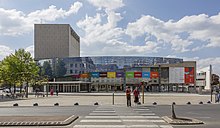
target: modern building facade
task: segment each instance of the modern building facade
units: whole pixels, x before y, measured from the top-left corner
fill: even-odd
[[[209,66],[198,70],[197,75],[197,86],[201,89],[199,90],[206,89],[204,90],[209,90],[211,89],[212,75],[212,67],[211,65]]]
[[[34,56],[35,60],[47,59],[56,58],[75,57],[79,57],[80,55],[80,38],[77,34],[71,27],[69,24],[35,24],[34,27]]]
[[[144,82],[146,91],[158,92],[159,91],[181,91],[186,92],[191,91],[189,92],[195,91],[196,83],[196,61],[184,61],[178,58],[151,57],[126,56],[100,56],[98,57],[80,57],[62,58],[62,61],[65,63],[67,71],[65,76],[69,77],[73,80],[78,81],[91,82],[91,91],[107,91],[120,90],[120,91],[124,90],[126,86],[136,87],[140,85],[141,82]]]

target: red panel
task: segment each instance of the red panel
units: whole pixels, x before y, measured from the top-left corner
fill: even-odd
[[[185,84],[194,84],[195,83],[194,78],[194,67],[185,67],[185,76],[184,74],[185,80],[184,78],[185,82],[184,80]]]
[[[150,72],[150,77],[153,78],[158,78],[159,77],[159,73],[157,72]]]
[[[142,72],[134,72],[134,77],[137,78],[142,78]]]

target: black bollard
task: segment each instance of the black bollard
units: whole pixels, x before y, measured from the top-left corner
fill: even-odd
[[[200,100],[199,104],[203,104],[202,100],[201,102]]]
[[[76,102],[74,105],[78,105],[80,104]]]
[[[172,104],[171,107],[171,116],[173,119],[177,119],[174,108],[174,104]]]
[[[211,101],[206,102],[209,104],[211,104]]]
[[[155,102],[153,102],[153,105],[157,105],[157,103]]]
[[[55,103],[54,106],[59,106],[59,103]]]
[[[33,106],[38,106],[38,103],[34,103]]]
[[[190,103],[192,102],[187,102],[188,105],[192,104]]]
[[[13,106],[18,106],[18,103],[14,103],[16,104],[13,104]]]
[[[94,105],[99,105],[98,102],[95,102]]]

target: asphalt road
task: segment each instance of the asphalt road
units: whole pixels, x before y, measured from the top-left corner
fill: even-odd
[[[186,117],[195,118],[204,122],[206,124],[201,125],[183,126],[172,126],[175,128],[185,128],[187,127],[192,128],[196,127],[197,128],[219,128],[220,126],[220,121],[219,123],[220,115],[220,104],[205,104],[201,105],[175,105],[175,112],[178,118],[179,117]],[[161,106],[156,106],[150,107],[149,105],[149,108],[159,116],[170,116],[171,114],[171,106],[165,105],[159,105]]]

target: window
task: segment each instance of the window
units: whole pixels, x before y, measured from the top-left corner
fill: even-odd
[[[70,74],[74,73],[73,72],[73,70],[70,70]]]
[[[73,67],[73,64],[70,64],[70,67]]]
[[[75,64],[75,67],[77,67],[77,64]]]

